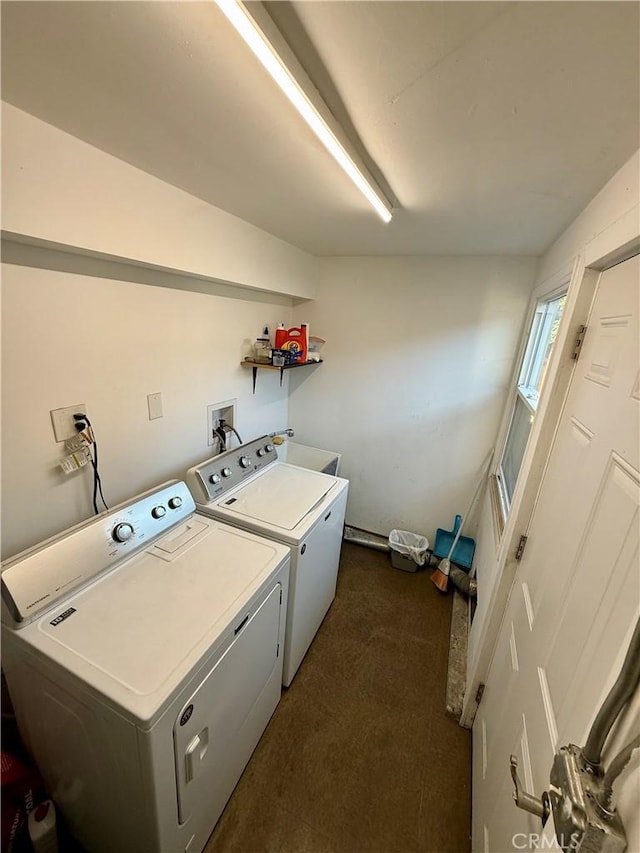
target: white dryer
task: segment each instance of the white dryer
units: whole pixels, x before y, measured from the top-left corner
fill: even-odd
[[[276,543],[200,515],[184,482],[171,482],[17,556],[2,566],[3,665],[22,736],[72,832],[88,851],[179,853],[201,852],[280,698],[290,549]]]
[[[284,653],[283,684],[289,686],[335,596],[339,560],[348,490],[348,480],[291,465],[278,460],[277,451],[267,435],[217,456],[189,469],[186,479],[201,512],[288,545],[291,550],[291,565]]]

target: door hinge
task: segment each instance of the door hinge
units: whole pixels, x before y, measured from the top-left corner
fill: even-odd
[[[283,592],[281,587],[279,595],[280,600],[280,604],[282,604]]]
[[[479,705],[481,701],[485,688],[485,684],[481,682],[478,686],[475,697],[475,701],[477,705]]]
[[[577,360],[579,356],[583,343],[587,327],[584,325],[579,325],[578,331],[576,339],[573,350],[571,356],[572,359]]]
[[[527,535],[522,535],[520,538],[515,555],[515,560],[519,562],[522,558],[528,539]]]

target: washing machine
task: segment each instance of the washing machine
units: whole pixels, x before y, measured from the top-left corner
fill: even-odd
[[[284,651],[283,684],[289,687],[335,596],[336,585],[348,490],[346,479],[287,464],[278,459],[277,449],[267,435],[216,456],[188,470],[186,478],[200,512],[287,545],[291,550],[291,564]]]
[[[21,734],[73,835],[90,852],[196,853],[202,850],[280,698],[290,553],[287,547],[199,514],[185,482],[170,482],[16,556],[1,566],[3,665]]]

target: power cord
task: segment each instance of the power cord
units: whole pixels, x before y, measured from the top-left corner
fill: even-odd
[[[227,436],[230,433],[234,433],[240,445],[243,443],[240,435],[234,427],[228,424],[224,418],[219,418],[218,426],[215,431],[222,445],[221,452],[226,450]]]
[[[93,506],[95,515],[99,514],[97,499],[99,493],[102,503],[107,511],[109,509],[103,494],[101,480],[98,467],[98,446],[90,420],[86,414],[82,413],[74,413],[73,418],[77,432],[82,435],[88,446],[91,458],[90,460],[93,470]]]

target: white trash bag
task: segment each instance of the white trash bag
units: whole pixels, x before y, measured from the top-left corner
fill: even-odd
[[[390,549],[412,559],[417,566],[421,566],[425,564],[426,560],[426,556],[429,549],[429,543],[427,538],[421,535],[406,531],[393,529],[389,535],[389,543]]]

